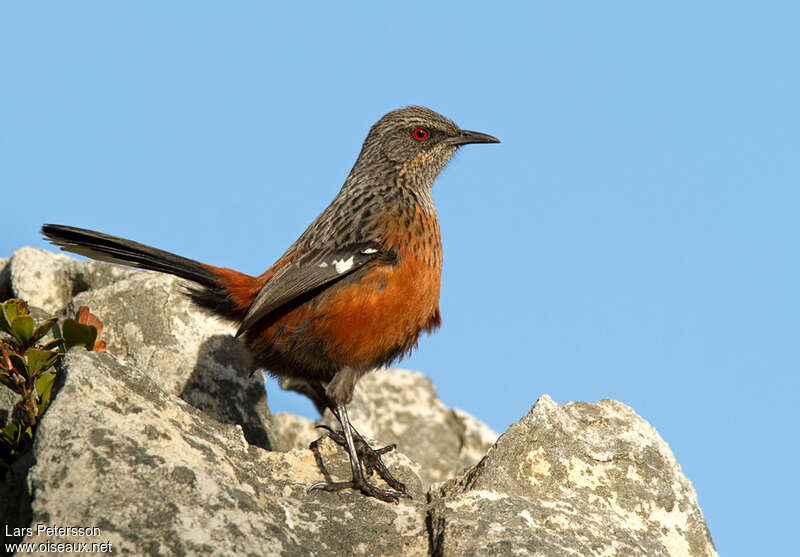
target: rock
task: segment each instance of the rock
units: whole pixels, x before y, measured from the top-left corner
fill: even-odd
[[[265,448],[271,447],[268,435],[271,420],[266,402],[263,373],[252,376],[253,368],[239,342],[234,339],[232,325],[217,319],[206,312],[197,309],[183,293],[187,282],[174,277],[151,272],[137,272],[107,285],[82,292],[73,298],[71,307],[85,305],[104,322],[102,337],[107,341],[107,350],[140,369],[144,370],[165,390],[180,397],[217,420],[226,423],[241,425],[249,442]]]
[[[716,552],[697,503],[696,494],[674,458],[672,452],[654,429],[624,404],[606,399],[596,404],[574,403],[559,406],[543,395],[523,419],[509,428],[478,465],[459,478],[445,483],[431,492],[432,555],[474,555],[505,554],[550,556],[571,555],[716,556]]]
[[[73,315],[81,305],[86,305],[104,323],[101,338],[107,341],[107,350],[143,370],[168,392],[177,395],[221,422],[241,425],[249,442],[269,449],[270,416],[266,401],[263,374],[251,375],[253,370],[248,358],[233,336],[233,326],[197,309],[182,292],[187,283],[177,278],[152,272],[133,270],[109,263],[78,261],[68,256],[26,247],[16,251],[7,265],[8,287],[13,295],[48,312]]]
[[[384,370],[368,373],[358,382],[349,412],[352,423],[362,434],[380,441],[381,445],[394,444],[413,461],[420,464],[426,485],[449,478],[478,462],[497,438],[497,434],[483,423],[462,411],[447,408],[437,396],[431,380],[418,372],[396,369]],[[319,423],[337,428],[338,422],[328,410],[323,417],[315,422],[293,416],[276,416],[273,428],[280,429],[281,445],[284,449],[305,447],[321,434],[313,426]]]
[[[24,299],[29,305],[38,307],[52,314],[64,309],[75,295],[86,290],[100,288],[123,278],[135,275],[137,271],[118,266],[95,262],[78,261],[68,256],[30,247],[23,247],[15,252],[8,263],[5,272],[5,279],[0,281],[0,292],[4,289],[2,285],[5,281],[5,290],[10,291],[12,296]]]
[[[397,452],[386,457],[387,465],[407,484],[413,497],[394,505],[366,498],[350,489],[339,493],[307,492],[309,486],[324,479],[310,449],[274,453],[248,444],[240,427],[217,422],[165,390],[151,377],[109,354],[75,350],[66,357],[65,382],[42,421],[35,442],[35,462],[28,479],[33,493],[32,524],[91,525],[100,528],[99,537],[58,536],[57,542],[109,542],[115,550],[133,554],[370,555],[427,555],[424,494],[414,464]],[[319,455],[335,478],[345,479],[350,469],[344,451],[329,441],[322,444]],[[54,538],[35,533],[22,542],[42,543]]]
[[[387,370],[369,374],[358,384],[349,416],[361,433],[379,446],[395,442],[399,448],[383,457],[390,470],[409,487],[411,497],[393,505],[368,498],[350,489],[335,493],[307,490],[327,474],[336,481],[350,479],[347,453],[327,438],[310,451],[308,444],[322,435],[311,420],[287,414],[269,415],[261,373],[250,379],[251,364],[232,336],[233,328],[194,308],[181,293],[186,284],[179,279],[22,248],[0,267],[0,292],[19,297],[50,312],[71,313],[84,304],[103,321],[108,352],[70,351],[56,382],[54,399],[37,428],[33,450],[19,458],[0,480],[0,523],[24,529],[10,537],[32,543],[109,542],[114,552],[131,554],[380,555],[716,555],[692,486],[655,430],[625,405],[612,401],[558,405],[544,395],[524,418],[499,436],[469,414],[443,406],[427,378],[413,371]],[[53,535],[35,530],[38,525],[97,526],[97,536]],[[0,418],[8,419],[8,408],[16,402],[0,389]],[[335,424],[329,413],[316,423]]]
[[[458,429],[460,441],[459,458],[462,463],[477,463],[483,458],[488,450],[498,439],[498,434],[483,422],[463,411],[459,409],[451,409],[455,421],[458,425]],[[449,477],[453,477],[452,473]]]
[[[0,428],[4,427],[7,424],[15,406],[19,400],[20,396],[4,386],[0,386]]]
[[[271,431],[271,438],[273,442],[272,450],[285,451],[307,448],[311,442],[319,438],[322,434],[320,430],[315,428],[315,422],[305,417],[283,412],[273,413],[273,419]]]

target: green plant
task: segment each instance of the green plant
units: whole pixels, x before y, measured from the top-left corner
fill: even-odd
[[[83,346],[88,350],[104,350],[105,342],[96,340],[103,324],[82,305],[75,319],[65,319],[59,328],[57,317],[51,317],[38,324],[30,313],[26,303],[19,299],[10,299],[0,305],[0,383],[20,396],[8,424],[0,430],[0,463],[7,465],[32,442],[36,425],[49,404],[55,379],[65,352],[76,346]],[[54,334],[51,340],[45,342],[44,337],[53,329]]]

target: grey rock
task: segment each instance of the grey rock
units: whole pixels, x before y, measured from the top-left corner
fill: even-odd
[[[71,350],[57,381],[55,398],[38,427],[33,450],[19,459],[0,481],[0,522],[13,526],[48,524],[97,526],[99,537],[27,535],[25,542],[110,542],[114,552],[127,554],[372,555],[716,555],[692,486],[655,430],[625,405],[612,401],[558,405],[544,395],[524,418],[499,436],[469,414],[443,406],[430,381],[414,371],[386,370],[369,374],[358,384],[349,416],[361,433],[379,445],[397,443],[398,449],[384,456],[387,465],[408,487],[412,497],[392,506],[353,492],[307,491],[327,476],[338,481],[350,479],[346,453],[327,438],[310,451],[308,444],[322,435],[314,423],[336,425],[329,413],[316,422],[287,414],[269,415],[261,373],[250,379],[251,364],[232,336],[233,328],[194,308],[182,294],[184,283],[179,279],[22,248],[0,267],[0,290],[51,312],[68,314],[85,304],[103,321],[108,353]],[[10,401],[0,388],[0,416],[7,420]]]
[[[268,437],[270,417],[266,401],[263,372],[252,375],[253,368],[247,355],[233,336],[233,326],[197,309],[183,293],[187,283],[177,278],[150,272],[137,272],[107,285],[85,291],[75,296],[70,305],[73,309],[84,304],[105,323],[102,336],[107,342],[107,350],[132,365],[147,372],[167,392],[177,395],[222,423],[241,424],[249,443],[266,448],[271,447]]]
[[[19,400],[20,396],[4,386],[0,386],[0,428],[4,427],[7,424],[15,406]]]
[[[233,335],[233,326],[197,309],[184,294],[186,282],[174,277],[151,272],[134,270],[102,262],[79,261],[65,255],[24,247],[14,253],[7,265],[8,288],[13,295],[52,314],[74,315],[80,305],[86,305],[104,323],[101,338],[107,342],[107,350],[132,365],[146,371],[161,387],[185,400],[221,422],[241,425],[249,442],[269,449],[269,429],[271,418],[266,401],[263,373],[250,378],[254,368]]]
[[[101,535],[94,537],[59,536],[58,542],[109,541],[118,553],[142,555],[209,554],[292,555],[427,555],[424,495],[414,464],[397,452],[386,457],[388,466],[409,486],[413,499],[404,499],[396,505],[382,503],[349,490],[338,493],[306,490],[324,478],[310,449],[274,453],[248,444],[240,427],[217,422],[165,390],[147,374],[106,353],[89,353],[78,349],[66,357],[65,382],[42,421],[35,442],[35,461],[28,478],[33,494],[32,523],[98,526]],[[345,478],[349,468],[344,451],[328,440],[320,446],[319,455],[334,478]],[[33,534],[22,541],[37,543],[47,541],[49,536]]]
[[[560,406],[544,395],[523,419],[509,428],[478,465],[459,478],[440,485],[430,493],[433,555],[474,555],[507,554],[539,556],[582,555],[708,556],[717,555],[697,502],[696,495],[670,450],[654,429],[625,405],[608,399],[595,404],[571,403]]]
[[[64,309],[74,296],[82,291],[105,286],[123,278],[135,275],[137,271],[118,266],[95,262],[79,261],[68,256],[30,247],[22,247],[13,254],[8,263],[4,272],[6,276],[4,280],[0,279],[0,291],[3,283],[12,296],[24,299],[29,305],[38,307],[52,314]]]
[[[279,451],[289,451],[295,449],[300,449],[307,448],[311,442],[319,438],[322,434],[320,430],[315,428],[315,422],[308,418],[285,412],[279,412],[272,415],[271,438],[273,442],[272,449]]]

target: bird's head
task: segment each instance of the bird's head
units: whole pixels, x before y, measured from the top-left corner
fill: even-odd
[[[499,143],[499,139],[483,133],[460,129],[454,122],[427,108],[416,106],[408,106],[388,113],[373,125],[364,143],[356,168],[362,163],[377,164],[385,170],[390,170],[404,183],[430,187],[436,177],[453,156],[460,146],[471,143]]]

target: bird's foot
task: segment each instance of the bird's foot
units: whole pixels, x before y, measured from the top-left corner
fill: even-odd
[[[353,480],[345,482],[319,482],[312,485],[308,488],[308,491],[322,490],[331,492],[338,491],[345,489],[355,489],[370,497],[373,497],[382,501],[392,503],[398,503],[400,497],[409,497],[406,493],[392,490],[379,488],[362,478],[355,479],[359,477],[355,475]]]
[[[384,501],[397,503],[400,497],[409,497],[406,486],[394,477],[382,461],[381,456],[395,449],[396,445],[392,444],[378,449],[373,449],[358,433],[354,431],[353,439],[359,462],[359,469],[363,464],[364,474],[353,473],[353,480],[346,482],[322,482],[312,485],[310,490],[322,489],[328,491],[337,491],[348,488],[357,489],[366,495],[374,497]],[[326,430],[326,436],[347,450],[346,438],[342,432],[336,431],[327,426],[321,425],[317,428]],[[366,479],[372,476],[375,471],[393,490],[382,489],[369,483]],[[312,449],[316,447],[318,440],[312,443]]]

